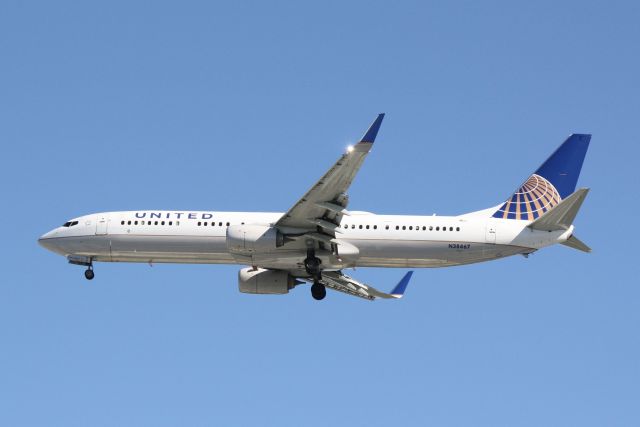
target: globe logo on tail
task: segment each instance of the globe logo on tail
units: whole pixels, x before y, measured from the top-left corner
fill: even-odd
[[[524,220],[533,221],[558,204],[561,200],[560,194],[550,181],[539,175],[533,174],[500,208],[493,216],[494,218]]]

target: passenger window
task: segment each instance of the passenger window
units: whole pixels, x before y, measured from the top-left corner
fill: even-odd
[[[124,219],[122,222],[121,220],[121,225],[124,225],[125,223]]]
[[[172,225],[172,221],[169,221],[168,225],[171,226]]]
[[[165,221],[162,221],[161,224],[162,225],[164,226],[165,225]]]
[[[219,222],[219,226],[222,226],[224,224],[221,222]]]
[[[387,230],[389,230],[389,225],[386,225],[385,228]]]
[[[230,222],[227,222],[226,225],[227,227],[230,226]]]
[[[138,225],[138,221],[136,221],[135,220],[134,225]]]
[[[129,220],[127,223],[127,225],[131,225],[131,221]]]
[[[453,227],[451,227],[450,226],[449,231],[453,231]]]
[[[178,221],[176,221],[176,226],[179,226],[180,224],[180,222]]]
[[[373,228],[375,231],[377,229],[377,225],[374,225]]]
[[[368,225],[366,225],[366,229],[369,229],[371,227]]]
[[[399,226],[396,226],[396,230],[399,230]]]
[[[143,221],[145,220],[141,221],[141,225],[145,225],[145,221]]]
[[[208,222],[204,222],[204,226],[207,226],[208,224]]]
[[[406,226],[402,226],[402,230],[406,230]]]
[[[436,228],[436,231],[439,231],[440,229],[440,228],[438,225]]]
[[[363,225],[359,225],[359,229],[363,229]]]
[[[429,226],[429,231],[432,231],[433,230],[433,226]]]
[[[460,232],[458,231],[460,231],[460,227],[456,227],[456,231]]]
[[[201,226],[201,222],[198,222],[197,225],[200,226]]]
[[[343,228],[347,229],[349,227],[347,226],[349,225],[345,224],[344,223]]]
[[[354,229],[355,229],[355,224],[352,224],[351,228]]]
[[[426,231],[426,226],[423,226],[422,229],[424,231]]]
[[[155,220],[154,225],[158,225],[158,221],[156,221]]]
[[[413,226],[409,226],[409,230],[413,230]]]

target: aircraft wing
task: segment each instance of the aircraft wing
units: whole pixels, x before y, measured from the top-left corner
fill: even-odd
[[[379,114],[375,120],[359,142],[348,149],[328,171],[322,176],[300,200],[279,219],[275,226],[318,230],[322,232],[317,238],[322,239],[324,234],[335,237],[342,215],[350,214],[345,208],[348,202],[348,197],[346,193],[374,142],[385,114]]]
[[[325,286],[334,290],[369,300],[373,300],[377,298],[390,299],[397,299],[402,298],[412,275],[414,271],[409,271],[389,293],[382,292],[369,285],[363,284],[339,271],[324,271],[319,282]]]

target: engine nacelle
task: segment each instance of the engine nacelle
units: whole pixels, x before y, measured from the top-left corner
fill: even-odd
[[[274,250],[283,244],[283,236],[276,228],[264,225],[241,224],[243,225],[232,225],[227,228],[226,235],[226,241],[229,252],[244,255],[250,255],[257,252],[268,252]]]
[[[288,272],[284,271],[248,267],[240,270],[238,274],[238,282],[240,292],[254,294],[286,294],[298,283]]]

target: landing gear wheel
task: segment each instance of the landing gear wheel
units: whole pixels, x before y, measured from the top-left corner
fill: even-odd
[[[312,297],[316,300],[321,300],[325,298],[326,294],[326,287],[320,283],[316,282],[311,287],[311,291]]]
[[[90,268],[88,268],[84,273],[86,279],[88,280],[92,280],[95,276],[94,271]]]

